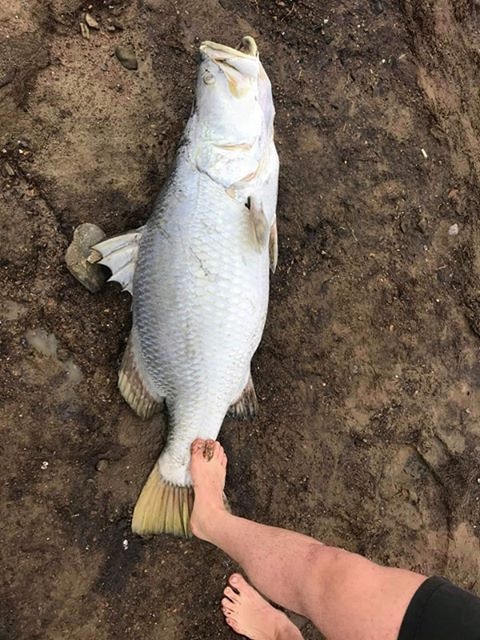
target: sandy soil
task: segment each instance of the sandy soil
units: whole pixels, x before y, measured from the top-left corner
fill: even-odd
[[[92,3],[91,13],[101,26],[84,39],[79,27],[86,6],[77,0],[0,0],[0,372],[2,388],[0,404],[2,513],[0,639],[85,640],[129,639],[196,640],[233,637],[217,608],[226,576],[235,567],[223,554],[203,543],[162,537],[144,541],[129,533],[132,506],[165,437],[164,416],[143,424],[125,405],[116,388],[116,371],[129,329],[129,297],[112,284],[94,296],[80,286],[65,268],[64,253],[78,223],[94,221],[110,234],[141,225],[169,168],[191,105],[197,45],[205,37],[236,45],[244,33],[254,34],[273,84],[277,109],[276,131],[282,166],[279,205],[280,261],[273,282],[268,324],[254,364],[254,377],[262,408],[255,423],[226,421],[220,437],[231,459],[227,490],[234,512],[265,522],[296,529],[384,562],[444,575],[479,593],[480,405],[480,231],[478,226],[480,158],[480,9],[471,0],[301,0],[249,1],[231,0],[115,0]],[[113,54],[118,44],[134,46],[139,70],[125,70]],[[321,636],[300,620],[306,640]]]

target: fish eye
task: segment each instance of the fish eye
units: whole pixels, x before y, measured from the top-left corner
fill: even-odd
[[[203,75],[202,79],[205,84],[210,85],[215,84],[216,80],[213,74],[208,70],[206,70]]]

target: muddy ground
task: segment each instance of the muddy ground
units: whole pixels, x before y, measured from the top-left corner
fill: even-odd
[[[480,6],[468,0],[276,0],[272,2],[228,0],[118,0],[92,2],[91,13],[101,26],[84,39],[79,26],[87,6],[76,0],[0,0],[0,307],[1,551],[0,638],[7,640],[122,639],[202,640],[235,636],[224,624],[218,606],[225,580],[235,565],[206,543],[161,537],[145,541],[129,533],[133,504],[165,438],[164,416],[143,423],[127,408],[116,388],[116,371],[129,329],[129,297],[112,284],[93,296],[65,268],[64,253],[77,224],[92,220],[111,234],[140,225],[166,175],[190,109],[198,43],[209,37],[235,46],[245,32],[255,36],[273,85],[277,109],[276,134],[281,160],[279,207],[280,261],[273,279],[269,319],[253,368],[261,407],[255,423],[226,420],[220,438],[231,458],[227,490],[234,512],[264,522],[296,529],[386,563],[444,575],[480,593],[480,445],[480,231],[478,226],[480,161]],[[112,54],[119,43],[134,46],[139,70],[126,70]],[[307,640],[321,637],[310,625],[298,619]]]

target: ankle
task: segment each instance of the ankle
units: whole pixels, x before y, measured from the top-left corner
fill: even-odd
[[[215,544],[216,533],[222,525],[221,522],[223,515],[227,513],[221,506],[209,508],[208,513],[201,513],[199,509],[195,509],[195,503],[194,506],[190,522],[190,527],[193,535],[196,537],[211,543]]]

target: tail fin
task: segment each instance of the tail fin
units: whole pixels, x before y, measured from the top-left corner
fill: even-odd
[[[194,500],[193,487],[189,486],[176,486],[164,480],[159,471],[158,464],[156,464],[150,474],[143,488],[134,510],[132,522],[132,532],[145,536],[152,534],[166,533],[184,537],[191,537],[189,522]]]

